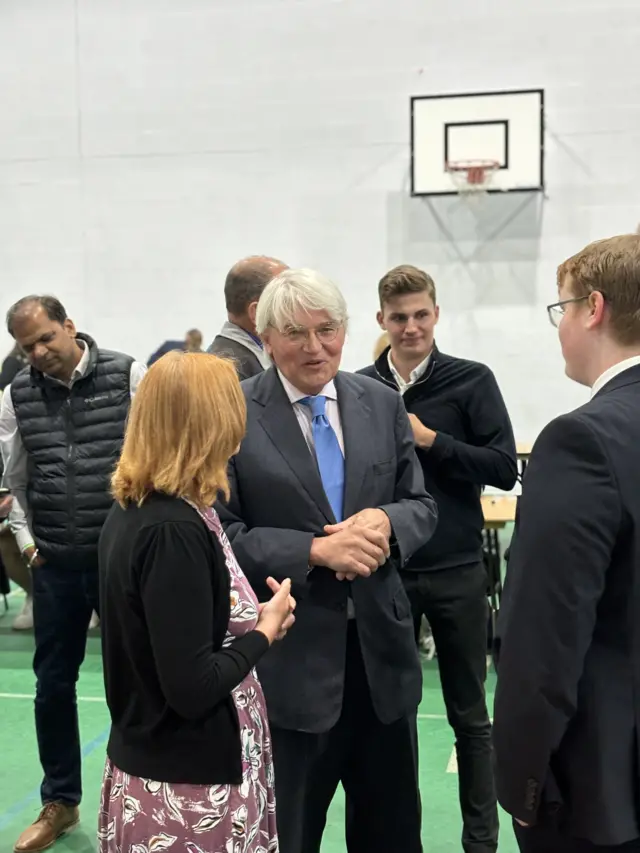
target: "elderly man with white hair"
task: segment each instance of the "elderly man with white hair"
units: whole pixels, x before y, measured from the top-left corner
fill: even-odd
[[[348,324],[345,298],[334,284],[312,270],[285,270],[267,285],[257,307],[256,326],[274,366],[243,384],[248,408],[247,435],[230,468],[231,498],[217,508],[237,557],[259,596],[267,597],[266,577],[291,578],[297,605],[295,629],[258,669],[266,693],[274,751],[278,826],[281,853],[319,852],[328,808],[340,782],[347,796],[346,840],[349,853],[421,852],[416,719],[422,684],[409,603],[397,570],[434,532],[438,515],[434,501],[426,492],[407,416],[400,396],[374,380],[338,370]]]

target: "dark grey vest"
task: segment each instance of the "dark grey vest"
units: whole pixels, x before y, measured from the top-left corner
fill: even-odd
[[[26,368],[13,379],[10,390],[21,438],[28,455],[28,505],[32,515],[32,528],[36,544],[44,558],[73,562],[96,560],[100,532],[113,501],[109,493],[111,476],[121,450],[130,403],[130,374],[133,358],[123,354],[100,349],[88,335],[77,335],[89,347],[90,361],[87,373],[69,388],[32,368]]]

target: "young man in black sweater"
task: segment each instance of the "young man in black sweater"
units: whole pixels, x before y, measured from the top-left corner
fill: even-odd
[[[404,566],[403,580],[412,605],[417,640],[423,614],[430,623],[437,651],[441,682],[449,722],[455,732],[463,829],[463,847],[466,853],[493,853],[498,847],[498,818],[491,762],[491,730],[485,695],[488,612],[487,578],[482,559],[483,514],[480,499],[482,487],[488,484],[509,491],[517,480],[516,448],[509,416],[493,373],[487,366],[441,353],[434,343],[434,332],[439,316],[434,282],[428,274],[407,264],[390,270],[379,283],[380,310],[376,318],[391,342],[375,363],[360,372],[397,389],[402,394],[414,432],[417,453],[423,469],[427,489],[437,501],[440,518],[434,536]]]

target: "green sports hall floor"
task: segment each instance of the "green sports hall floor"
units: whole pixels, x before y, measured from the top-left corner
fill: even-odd
[[[33,719],[34,678],[32,672],[33,639],[31,634],[13,633],[10,628],[12,618],[21,606],[20,593],[13,593],[9,598],[10,612],[0,617],[0,853],[11,851],[18,835],[36,816],[39,806],[39,786],[41,773],[38,761]],[[425,853],[453,853],[461,850],[456,770],[452,736],[447,723],[438,678],[437,663],[424,662],[424,694],[419,716],[421,790],[423,803],[423,833]],[[108,727],[108,713],[104,704],[99,635],[91,633],[78,687],[79,705],[83,755],[84,796],[80,826],[55,846],[56,853],[67,851],[86,853],[96,850],[97,809]],[[338,794],[333,804],[322,853],[337,853],[344,850],[342,797]],[[515,853],[517,848],[508,819],[503,813],[500,846],[501,853]],[[495,675],[491,672],[488,679],[489,700],[492,704]]]

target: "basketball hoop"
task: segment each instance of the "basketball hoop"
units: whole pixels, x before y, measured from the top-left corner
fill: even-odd
[[[500,165],[497,161],[477,159],[475,160],[466,160],[450,161],[445,164],[445,169],[449,174],[453,183],[459,194],[464,195],[486,193],[495,174],[500,169]]]

